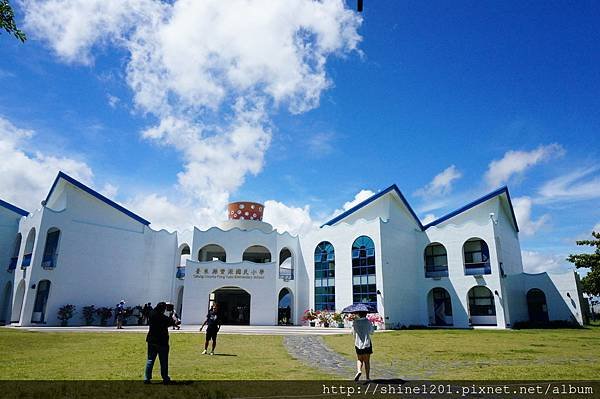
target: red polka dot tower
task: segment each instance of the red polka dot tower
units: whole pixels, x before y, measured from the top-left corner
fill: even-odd
[[[264,207],[262,204],[253,202],[241,201],[243,202],[234,202],[228,204],[228,220],[251,220],[262,221]]]

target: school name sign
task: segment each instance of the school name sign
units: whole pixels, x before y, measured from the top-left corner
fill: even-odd
[[[206,279],[245,279],[252,280],[265,278],[265,269],[232,268],[196,268],[193,274],[193,278]]]

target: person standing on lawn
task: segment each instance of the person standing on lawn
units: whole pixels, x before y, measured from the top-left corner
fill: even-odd
[[[176,321],[169,315],[165,314],[167,307],[166,302],[159,302],[150,314],[149,321],[149,331],[146,338],[147,346],[147,361],[145,371],[144,383],[149,384],[152,378],[152,371],[157,355],[159,358],[161,369],[161,375],[164,384],[169,384],[171,380],[168,374],[169,337],[168,328],[176,324]]]
[[[214,355],[215,348],[216,346],[217,334],[220,329],[221,325],[221,321],[218,312],[218,304],[213,304],[208,313],[206,319],[200,329],[201,333],[205,325],[207,325],[206,336],[204,350],[201,354],[207,354],[208,347],[210,339],[212,342],[212,349],[209,355]]]
[[[118,329],[122,329],[123,327],[123,321],[125,313],[125,302],[126,301],[122,300],[116,305],[115,312],[117,328]]]
[[[355,340],[355,348],[357,356],[357,372],[354,378],[354,381],[358,381],[362,374],[363,365],[367,381],[370,381],[370,357],[373,352],[372,347],[371,334],[375,331],[372,324],[366,317],[368,312],[357,312],[358,317],[353,321],[352,328],[352,333]]]

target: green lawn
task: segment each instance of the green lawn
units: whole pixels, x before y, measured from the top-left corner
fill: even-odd
[[[62,333],[20,331],[0,328],[0,347],[2,351],[2,361],[0,365],[0,380],[28,379],[59,380],[79,379],[86,380],[96,379],[127,380],[142,379],[146,353],[145,333]],[[176,380],[221,379],[322,379],[328,376],[304,366],[289,355],[283,345],[283,338],[279,336],[264,336],[220,335],[215,356],[201,355],[204,334],[171,334],[170,375]],[[154,371],[154,378],[160,380],[158,358]]]
[[[600,373],[600,326],[584,329],[499,331],[487,330],[411,330],[377,333],[374,338],[374,361],[380,365],[394,369],[402,376],[442,379],[597,379]],[[122,380],[141,379],[145,362],[145,335],[140,333],[77,333],[35,332],[0,328],[0,346],[3,360],[0,364],[0,380],[63,380],[76,379]],[[313,379],[336,378],[307,367],[290,357],[284,347],[282,336],[220,335],[217,351],[221,356],[200,355],[203,334],[171,334],[170,375],[177,380]],[[324,337],[325,342],[332,348],[350,359],[355,359],[352,337],[348,334]],[[159,380],[159,369],[156,363],[155,378]]]
[[[382,365],[395,369],[401,375],[440,379],[542,379],[596,380],[600,374],[600,327],[592,327],[584,329],[528,330],[508,330],[504,331],[482,330],[411,330],[377,333],[374,337],[374,354],[372,359]],[[325,338],[325,342],[333,349],[349,358],[355,359],[352,336],[331,336]]]

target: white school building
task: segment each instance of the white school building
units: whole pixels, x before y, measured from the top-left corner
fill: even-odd
[[[194,229],[193,234],[153,230],[149,221],[119,205],[61,171],[56,178],[40,208],[30,213],[0,199],[0,322],[17,326],[59,326],[58,309],[65,304],[75,304],[76,312],[69,325],[83,325],[82,307],[90,305],[112,307],[122,299],[130,306],[167,301],[173,302],[184,324],[202,324],[210,303],[218,303],[226,323],[255,325],[302,324],[302,313],[308,309],[339,311],[352,303],[364,302],[376,306],[388,329],[411,325],[463,328],[482,326],[509,328],[519,322],[565,321],[583,323],[581,291],[577,272],[524,274],[516,220],[508,189],[503,187],[423,226],[397,186],[390,186],[324,224],[320,229],[301,236],[278,232],[262,220],[263,205],[250,202],[239,202],[228,205],[228,220],[206,230]]]

